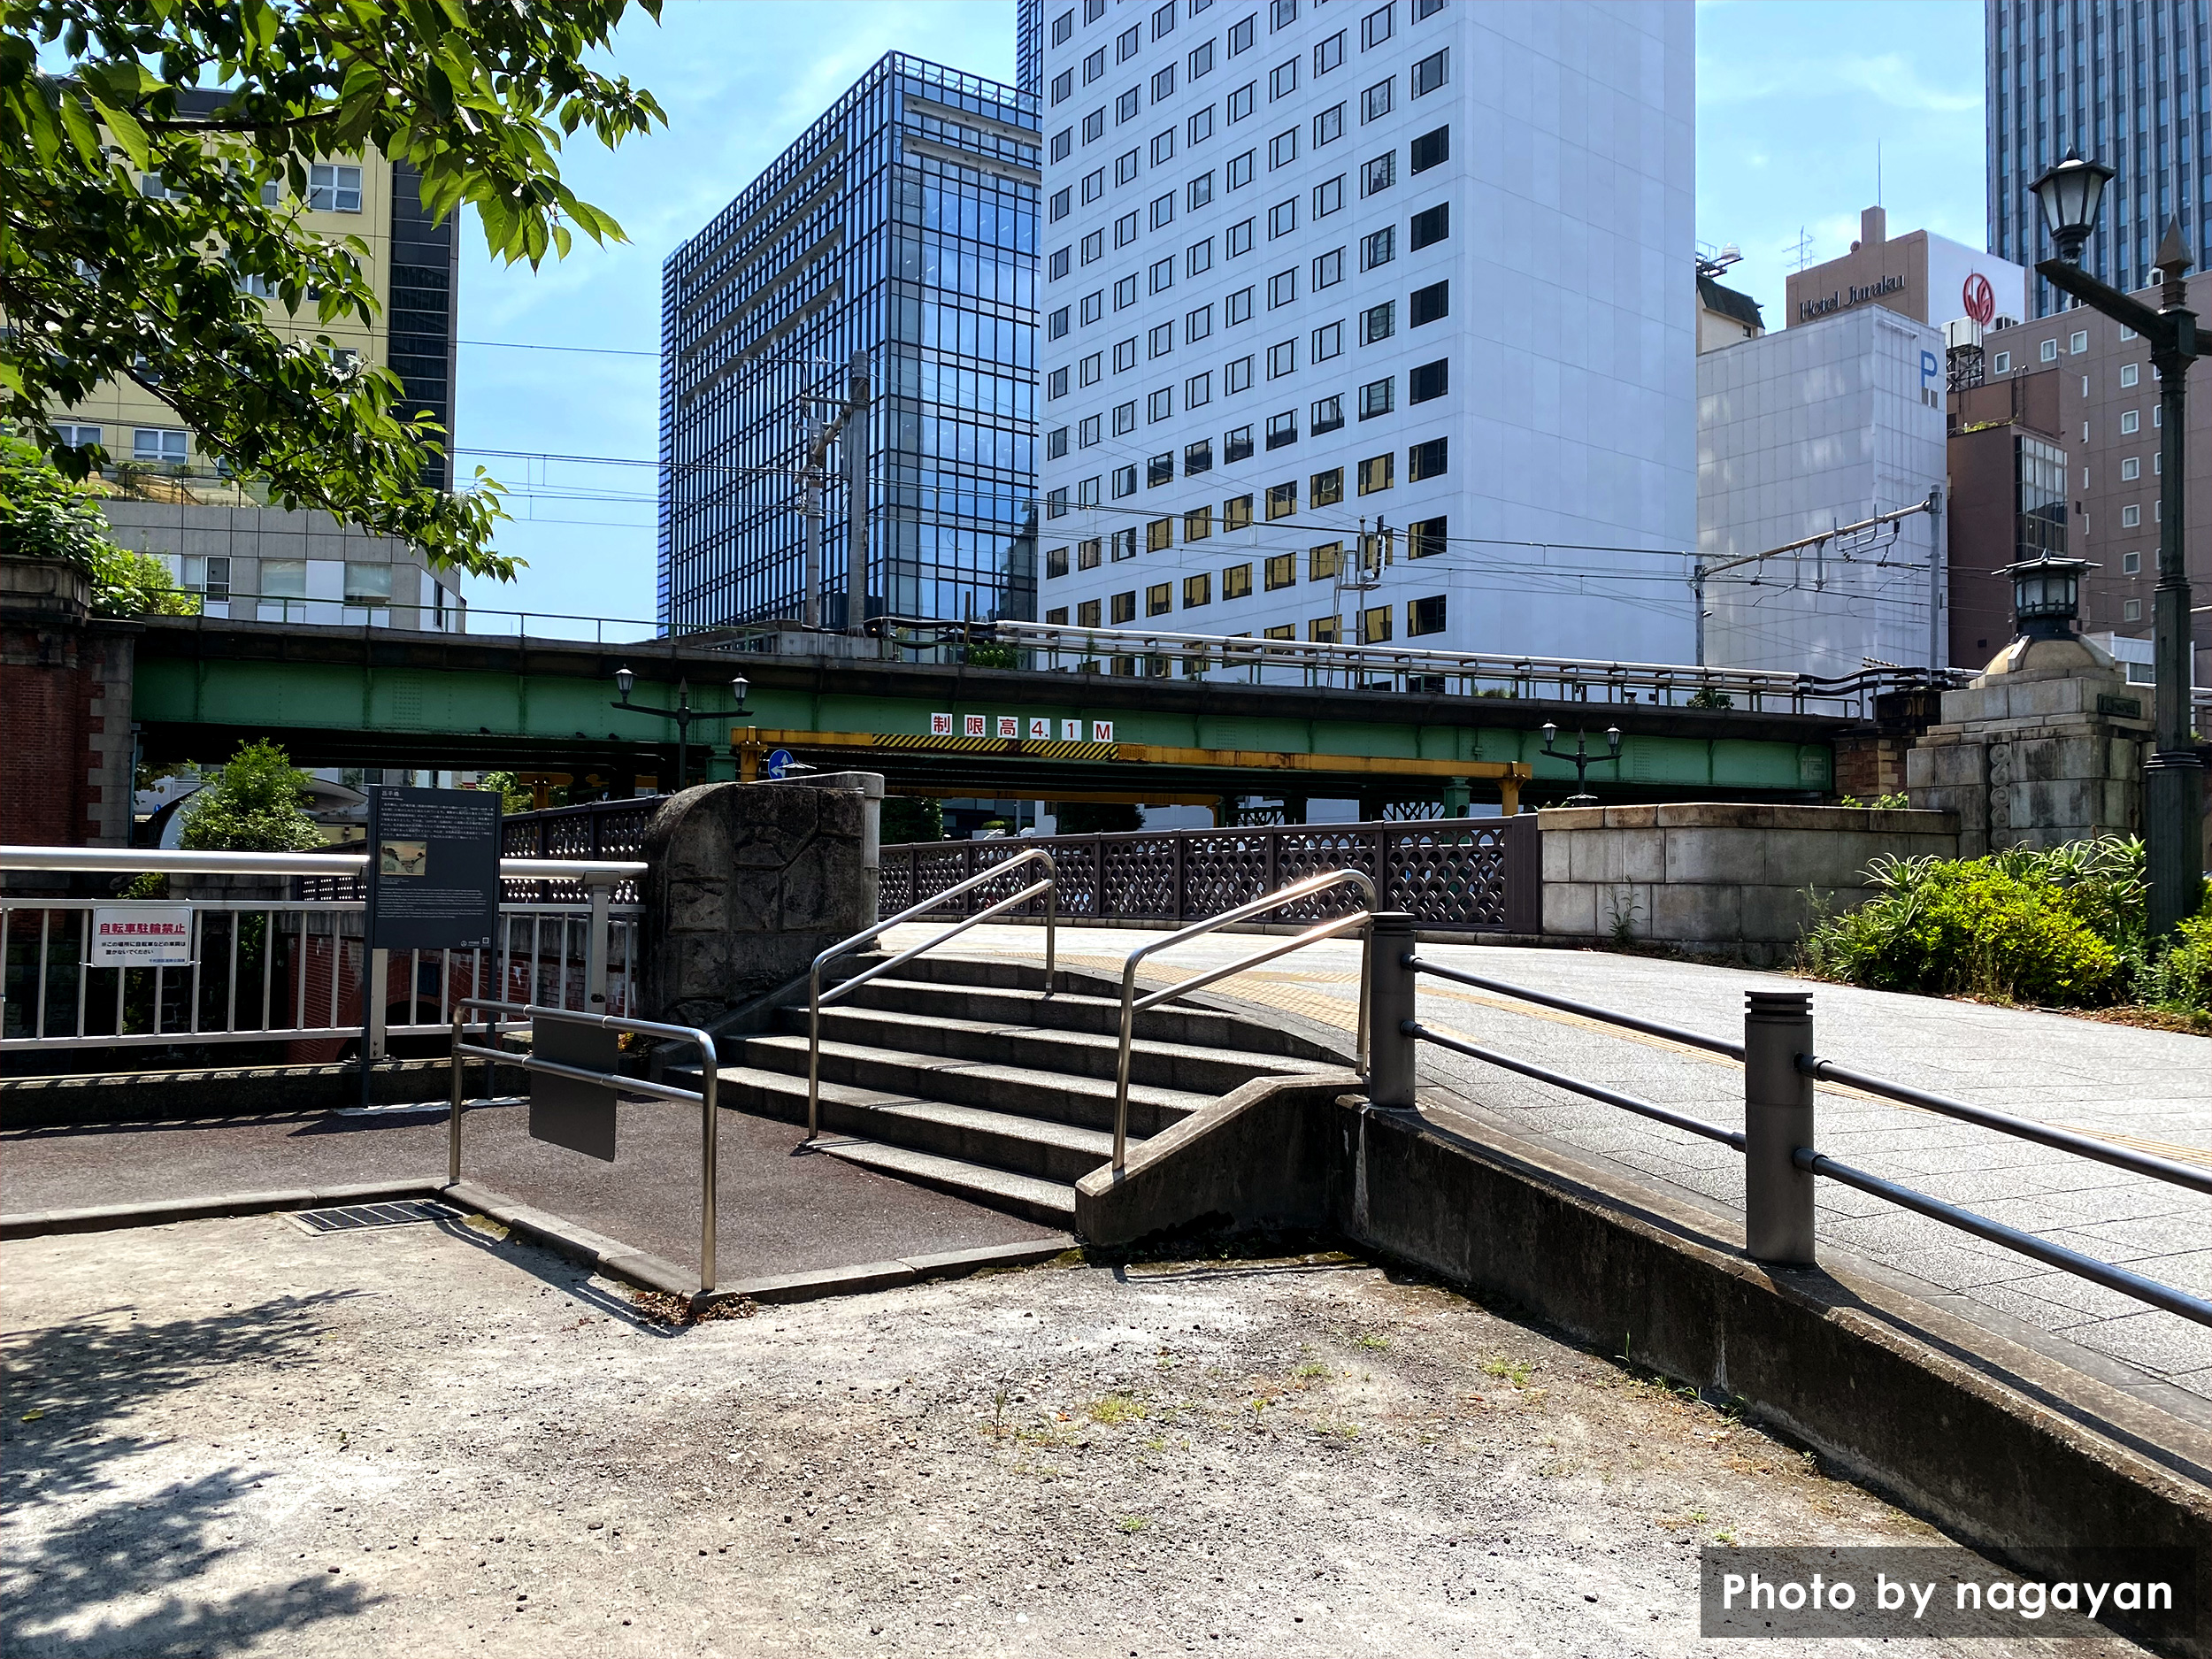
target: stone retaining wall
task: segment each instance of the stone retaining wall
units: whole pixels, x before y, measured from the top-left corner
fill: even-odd
[[[1770,964],[1788,959],[1817,905],[1848,909],[1869,893],[1863,872],[1877,855],[1956,856],[1960,824],[1955,812],[1739,803],[1687,804],[1556,809],[1540,813],[1543,867],[1543,928],[1548,940],[1611,941],[1623,928],[1636,940]]]

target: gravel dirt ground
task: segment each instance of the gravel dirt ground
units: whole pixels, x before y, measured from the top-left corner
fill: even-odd
[[[1341,1256],[1048,1267],[755,1312],[680,1330],[650,1323],[627,1293],[474,1221],[310,1238],[282,1216],[13,1242],[0,1251],[0,1343],[6,1366],[0,1646],[9,1655],[199,1654],[1407,1654],[1677,1655],[1722,1648],[1696,1637],[1697,1550],[1709,1543],[1940,1543],[1939,1535],[1719,1409],[1438,1289]],[[1901,1641],[1883,1651],[1989,1653],[1987,1642]],[[2073,1655],[2133,1651],[2117,1641],[2065,1644]],[[1767,1641],[1762,1659],[1836,1648]]]

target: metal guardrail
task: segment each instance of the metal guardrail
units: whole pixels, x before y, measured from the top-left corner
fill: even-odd
[[[904,905],[975,873],[1016,848],[1043,847],[1054,855],[1061,913],[1071,918],[1145,921],[1175,926],[1206,918],[1317,872],[1356,867],[1374,881],[1380,903],[1415,913],[1424,928],[1532,934],[1541,933],[1541,831],[1537,813],[1509,817],[1403,819],[1340,824],[1246,826],[1205,830],[1141,831],[898,844],[881,849],[880,893],[886,904]]]
[[[1042,895],[1046,903],[1046,985],[1048,996],[1056,964],[1056,918],[1055,872],[1052,856],[1041,848],[1029,848],[957,885],[824,950],[814,958],[809,974],[809,1061],[808,1138],[818,1135],[820,1009],[971,928]],[[1000,879],[1020,865],[1041,862],[1045,867],[1045,877],[918,944],[834,986],[826,997],[821,989],[821,972],[828,963],[876,940],[891,928],[918,918],[941,907],[945,901]]]
[[[2212,1326],[2211,1302],[1901,1185],[1820,1152],[1814,1144],[1814,1084],[1828,1080],[2200,1194],[2212,1194],[2212,1171],[1876,1077],[1820,1058],[1813,1050],[1812,995],[1803,992],[1748,992],[1742,1043],[1456,970],[1413,953],[1411,917],[1384,912],[1374,917],[1366,1026],[1373,1034],[1369,1099],[1379,1108],[1411,1108],[1415,1103],[1415,1047],[1424,1041],[1731,1147],[1746,1157],[1746,1252],[1755,1260],[1784,1267],[1816,1264],[1815,1178],[1828,1179],[2198,1324]],[[1415,1015],[1417,977],[1422,973],[1722,1055],[1744,1066],[1745,1127],[1739,1132],[1426,1028]]]
[[[1373,881],[1363,871],[1340,870],[1321,872],[1137,949],[1127,956],[1123,967],[1111,1168],[1124,1170],[1134,1014],[1325,939],[1370,924],[1377,895]],[[1343,884],[1359,887],[1366,901],[1361,909],[1316,926],[1281,944],[1138,999],[1135,995],[1135,973],[1146,956],[1234,923],[1289,907]],[[1363,1071],[1368,1062],[1370,1029],[1368,1021],[1373,949],[1371,937],[1363,941],[1356,1052]]]
[[[464,1058],[473,1057],[534,1072],[702,1107],[702,1217],[700,1289],[703,1294],[714,1289],[717,1273],[717,1184],[718,1170],[718,1065],[713,1037],[696,1028],[487,999],[467,998],[456,1005],[452,1018],[448,1181],[456,1185],[462,1178],[462,1132],[464,1101]],[[590,1028],[660,1037],[695,1044],[701,1053],[702,1088],[695,1092],[652,1079],[569,1065],[500,1047],[502,1015]],[[465,1042],[466,1010],[485,1011],[486,1047]]]
[[[1735,708],[1752,712],[1834,713],[1866,718],[1877,696],[1892,692],[1962,685],[1968,672],[1874,667],[1836,678],[1770,671],[1446,650],[1392,644],[1282,640],[1127,627],[1101,627],[1006,621],[980,624],[887,617],[869,625],[911,649],[989,641],[1026,652],[1033,665],[1049,672],[1095,671],[1103,664],[1115,674],[1199,677],[1216,671],[1242,675],[1254,684],[1288,684],[1542,700]]]

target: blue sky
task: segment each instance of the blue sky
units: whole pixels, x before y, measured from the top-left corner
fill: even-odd
[[[652,467],[537,457],[652,460],[657,442],[659,267],[664,256],[733,196],[870,63],[893,48],[1009,81],[1014,74],[1012,0],[668,0],[660,26],[638,14],[618,34],[611,66],[653,91],[669,114],[668,127],[610,153],[580,138],[565,157],[564,174],[585,198],[616,213],[632,239],[626,245],[579,250],[538,271],[490,264],[472,224],[464,236],[457,445],[460,472],[480,464],[515,492],[498,544],[530,565],[513,586],[471,580],[475,606],[640,621],[652,618],[656,581]],[[1698,11],[1698,237],[1744,250],[1731,280],[1762,302],[1777,325],[1791,248],[1804,231],[1816,260],[1845,252],[1878,186],[1895,230],[1925,227],[1978,247],[1984,239],[1982,9],[1978,0],[1702,0]],[[589,625],[532,621],[533,633],[589,632]]]

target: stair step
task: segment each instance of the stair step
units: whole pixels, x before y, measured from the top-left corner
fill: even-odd
[[[1111,1129],[1116,1091],[1114,1079],[981,1060],[961,1059],[826,1040],[821,1046],[821,1077],[853,1087],[1049,1119],[1094,1129]],[[1133,1083],[1129,1091],[1132,1133],[1154,1133],[1217,1099],[1215,1093]],[[792,1075],[803,1086],[809,1055],[808,1040],[800,1034],[772,1034],[745,1039],[737,1057],[741,1066]]]
[[[1051,1225],[1069,1227],[1076,1211],[1073,1186],[984,1166],[946,1156],[856,1137],[840,1137],[817,1141],[818,1150],[853,1164]]]
[[[821,1010],[824,1040],[957,1059],[994,1059],[1062,1073],[1110,1079],[1117,1072],[1118,1033],[1073,1031],[841,1003]],[[1321,1070],[1323,1063],[1153,1039],[1138,1039],[1132,1042],[1132,1082],[1193,1090],[1217,1097],[1257,1077],[1302,1073]],[[804,1010],[783,1010],[785,1032],[803,1038],[809,1025]]]
[[[1048,996],[1042,990],[966,987],[887,977],[863,985],[834,1006],[864,1007],[1037,1028],[1119,1035],[1119,996],[1061,990]],[[1253,1055],[1307,1059],[1323,1064],[1343,1064],[1341,1057],[1277,1025],[1170,1003],[1137,1012],[1133,1028],[1135,1037]]]

